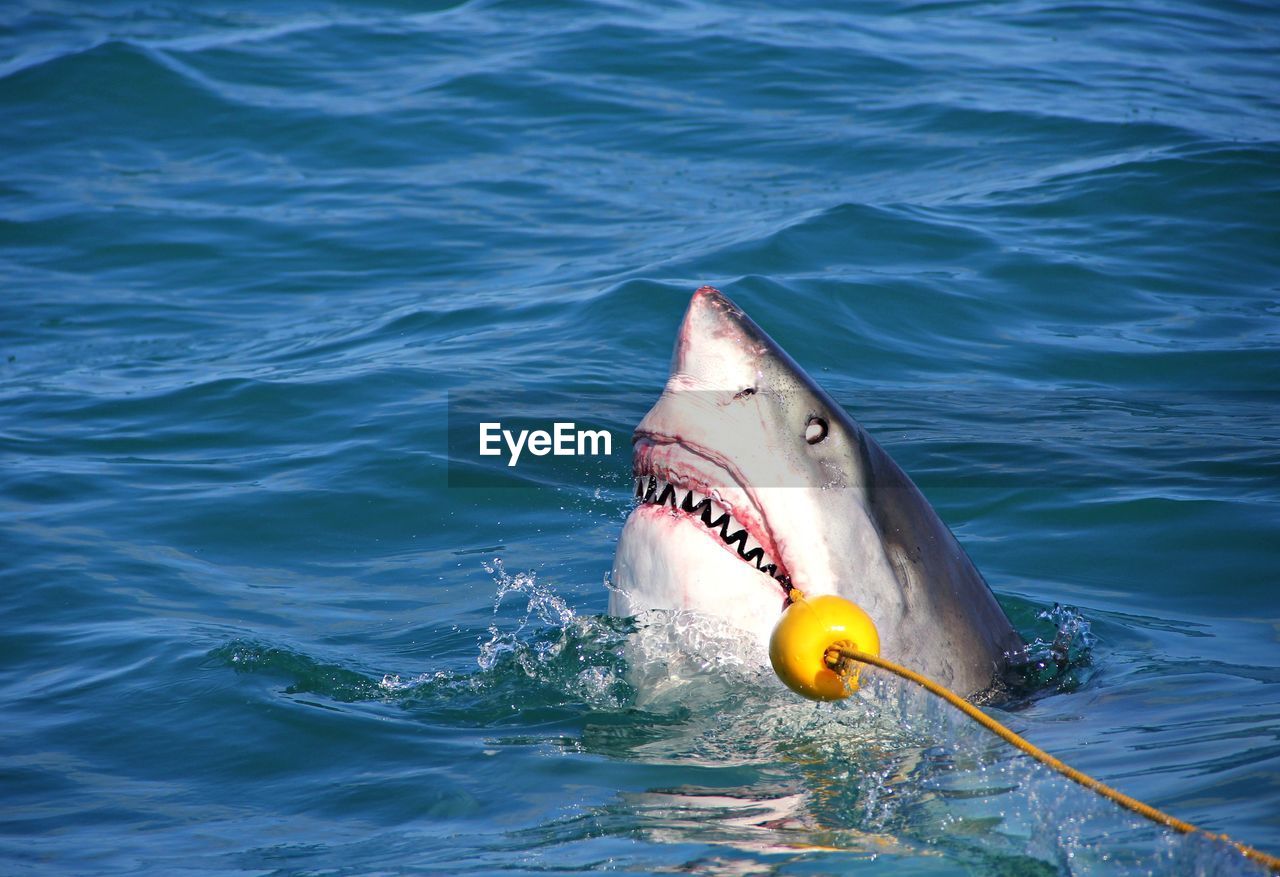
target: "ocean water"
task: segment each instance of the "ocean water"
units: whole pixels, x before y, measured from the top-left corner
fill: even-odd
[[[1201,827],[1280,854],[1280,8],[1265,2],[636,3],[631,0],[317,3],[15,2],[0,8],[0,872],[7,874],[355,875],[621,872],[739,874],[1256,874],[1228,847],[1152,827],[1037,767],[923,695],[879,678],[851,703],[816,707],[785,692],[735,636],[704,618],[605,616],[612,549],[630,504],[627,435],[663,383],[675,330],[691,291],[712,282],[736,300],[872,432],[927,493],[1029,640],[1070,639],[1073,661],[990,710],[1072,765]],[[608,427],[620,442],[609,458],[550,458],[531,476],[491,459],[451,462],[450,399],[488,405],[496,421],[523,405]]]

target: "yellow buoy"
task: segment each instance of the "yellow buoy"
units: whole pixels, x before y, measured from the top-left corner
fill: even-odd
[[[873,622],[864,610],[844,598],[834,595],[824,595],[808,598],[793,589],[791,605],[784,610],[771,635],[769,649],[771,663],[777,675],[790,689],[807,698],[823,701],[842,699],[857,688],[857,668],[843,675],[828,667],[827,651],[834,646],[841,645],[878,656],[880,647],[878,633]]]

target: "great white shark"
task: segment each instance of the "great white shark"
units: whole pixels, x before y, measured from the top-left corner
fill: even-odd
[[[669,377],[660,398],[636,427],[633,439],[633,470],[639,502],[621,531],[611,577],[610,614],[629,617],[651,609],[688,610],[724,620],[765,645],[794,585],[807,595],[838,594],[861,606],[877,625],[883,654],[971,698],[992,690],[1023,643],[977,569],[918,488],[881,447],[758,326],[719,290],[704,286],[694,293],[676,339]]]

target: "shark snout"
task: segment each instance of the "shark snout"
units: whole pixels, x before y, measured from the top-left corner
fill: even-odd
[[[703,286],[693,294],[681,325],[673,352],[671,374],[673,378],[682,377],[707,389],[737,392],[752,385],[757,370],[756,361],[769,345],[767,337],[741,309],[719,290],[710,286]]]

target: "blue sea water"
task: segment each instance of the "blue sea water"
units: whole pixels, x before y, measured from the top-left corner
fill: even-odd
[[[0,866],[4,874],[441,874],[621,872],[751,874],[1247,874],[1256,871],[1226,846],[1158,829],[1049,774],[920,694],[879,679],[856,701],[832,707],[799,702],[743,656],[741,642],[701,619],[636,622],[605,617],[612,549],[630,504],[626,436],[660,388],[683,305],[702,282],[722,287],[847,407],[922,486],[1029,640],[1072,635],[1072,667],[990,710],[1066,762],[1201,827],[1280,854],[1280,54],[1280,8],[1265,2],[634,2],[630,0],[205,4],[109,0],[5,4],[0,16]],[[502,461],[450,464],[449,399],[489,399],[495,419],[531,399],[555,399],[563,418],[604,422],[623,444],[608,460],[556,459],[535,478],[512,481]]]

